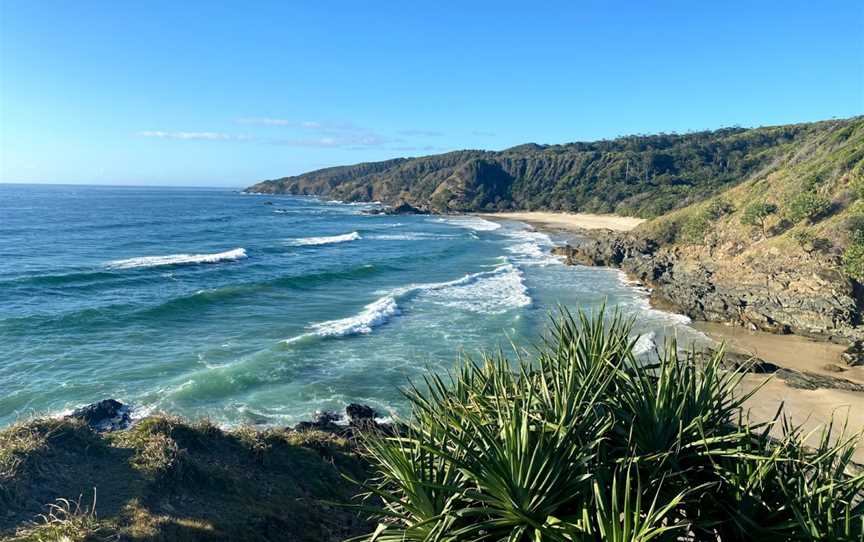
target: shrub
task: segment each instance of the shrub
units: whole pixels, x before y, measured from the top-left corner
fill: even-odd
[[[734,205],[722,198],[717,198],[719,199],[712,200],[706,210],[708,217],[714,220],[721,218],[726,215],[733,213],[735,209]]]
[[[848,276],[860,282],[864,282],[864,244],[856,242],[848,246],[843,253],[843,269]]]
[[[691,540],[848,540],[864,535],[864,475],[851,475],[851,456],[858,439],[847,437],[828,426],[815,450],[805,446],[801,430],[783,421],[779,438],[768,437],[769,424],[749,425],[741,405],[756,392],[735,393],[743,373],[721,370],[722,351],[706,356],[680,355],[673,341],[652,360],[636,359],[631,323],[617,315],[607,321],[602,312],[593,318],[564,313],[541,343],[533,360],[521,354],[514,362],[500,354],[475,361],[468,357],[449,378],[429,376],[422,387],[413,387],[406,393],[413,412],[399,436],[370,435],[362,443],[376,473],[367,488],[383,508],[371,510],[382,521],[374,533],[355,540],[386,542],[436,540],[460,541]]]
[[[851,242],[854,243],[864,244],[864,215],[856,214],[846,219],[845,226]]]
[[[681,228],[681,237],[684,242],[695,244],[700,244],[704,243],[706,234],[711,230],[712,222],[707,213],[697,213],[689,217],[684,222]]]
[[[670,244],[675,243],[678,238],[681,228],[680,224],[675,220],[663,220],[654,226],[649,235],[660,244]]]
[[[741,223],[745,225],[756,226],[760,227],[763,237],[767,237],[766,224],[767,218],[777,212],[777,205],[765,202],[757,202],[749,205],[745,208],[741,218]]]
[[[803,220],[813,221],[825,215],[830,210],[831,206],[830,200],[813,192],[803,192],[794,197],[789,204],[788,213],[788,217],[793,223],[797,223]]]
[[[813,243],[816,238],[814,234],[810,230],[802,229],[792,233],[793,240],[794,239],[804,251],[809,253],[813,251]]]

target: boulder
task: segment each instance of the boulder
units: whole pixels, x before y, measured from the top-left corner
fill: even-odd
[[[346,413],[350,422],[365,422],[377,418],[378,416],[375,410],[368,406],[354,403],[351,403],[346,408]]]
[[[335,423],[341,420],[342,416],[332,411],[316,411],[312,421],[305,421],[295,424],[294,431],[305,431],[314,430],[335,433],[341,432],[343,428]]]
[[[131,424],[131,409],[127,406],[113,399],[106,399],[75,410],[69,417],[82,420],[95,430],[99,432],[109,432],[128,428]]]
[[[429,214],[430,211],[416,207],[406,202],[401,202],[395,206],[390,208],[385,211],[386,214],[393,215],[408,215],[425,214]]]
[[[845,351],[841,353],[841,360],[848,366],[855,366],[864,365],[864,342],[860,341],[854,341]]]

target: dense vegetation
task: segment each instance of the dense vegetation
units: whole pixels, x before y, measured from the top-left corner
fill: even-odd
[[[652,217],[704,200],[806,150],[813,139],[825,134],[853,129],[864,121],[855,119],[751,129],[732,128],[695,133],[621,137],[614,140],[560,145],[526,144],[499,152],[477,151],[460,151],[439,155],[330,168],[291,177],[262,182],[248,189],[256,192],[324,195],[341,200],[380,200],[390,204],[403,200],[442,212],[513,210],[541,210],[603,212]],[[812,212],[817,201],[801,202],[801,213]]]
[[[784,159],[776,160],[741,182],[706,200],[666,214],[643,225],[638,231],[665,244],[703,245],[728,248],[727,256],[746,255],[752,249],[754,259],[760,259],[771,248],[777,248],[786,258],[802,251],[810,256],[814,263],[820,261],[829,267],[840,268],[841,259],[849,277],[864,281],[864,185],[864,119],[857,118],[835,123],[820,123],[821,131],[812,130],[806,140],[794,145]]]
[[[429,376],[427,386],[407,393],[414,411],[403,436],[368,438],[367,449],[378,475],[368,489],[385,504],[383,509],[372,508],[382,523],[366,541],[599,541],[696,540],[725,541],[858,540],[864,538],[864,474],[853,474],[851,455],[860,436],[848,437],[831,427],[805,444],[806,437],[779,414],[773,423],[750,424],[740,408],[747,396],[736,389],[742,374],[720,370],[719,354],[703,364],[694,356],[680,356],[672,343],[653,366],[635,358],[629,324],[617,316],[607,323],[600,314],[595,319],[562,317],[534,360],[522,355],[513,363],[499,354],[476,363],[469,358],[449,380]],[[768,435],[773,425],[777,439]]]

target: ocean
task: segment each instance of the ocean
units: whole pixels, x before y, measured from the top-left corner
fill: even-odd
[[[224,424],[292,424],[325,409],[341,410],[348,402],[366,403],[385,415],[405,415],[401,388],[431,372],[444,372],[453,367],[461,353],[476,356],[482,351],[511,350],[511,341],[529,350],[557,308],[597,310],[604,302],[634,318],[639,351],[648,352],[672,335],[685,345],[705,338],[687,325],[685,317],[651,309],[646,291],[630,283],[616,270],[565,265],[548,252],[557,239],[516,221],[495,222],[472,216],[392,216],[363,214],[376,204],[346,204],[307,197],[246,195],[229,189],[0,185],[0,427],[35,414],[58,414],[101,399],[116,398],[133,406],[136,417],[159,411]]]

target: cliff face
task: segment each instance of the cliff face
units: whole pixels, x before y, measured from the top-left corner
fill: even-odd
[[[862,331],[858,328],[862,301],[855,283],[842,274],[835,262],[823,262],[816,259],[771,251],[764,261],[748,265],[734,259],[708,258],[698,252],[678,247],[660,247],[654,242],[637,236],[608,233],[592,233],[590,237],[575,239],[569,245],[555,249],[556,253],[567,257],[567,263],[616,267],[652,288],[652,301],[658,306],[673,309],[697,320],[731,323],[752,329],[776,333],[792,333],[845,343],[862,338]]]
[[[862,338],[862,273],[861,248],[864,244],[864,123],[859,118],[814,135],[804,144],[737,185],[708,200],[669,213],[645,223],[627,235],[601,234],[575,241],[574,245],[560,250],[571,262],[618,267],[654,287],[655,302],[672,306],[698,320],[729,322],[771,332],[818,336],[843,342]]]
[[[295,176],[261,182],[248,188],[249,192],[319,195],[347,201],[378,200],[391,204],[402,201],[441,212],[488,211],[513,209],[603,212],[652,217],[704,200],[755,175],[776,161],[785,159],[823,134],[861,120],[847,120],[752,129],[729,129],[680,135],[629,136],[609,141],[555,145],[528,144],[497,152],[465,150],[438,155],[330,168]]]

